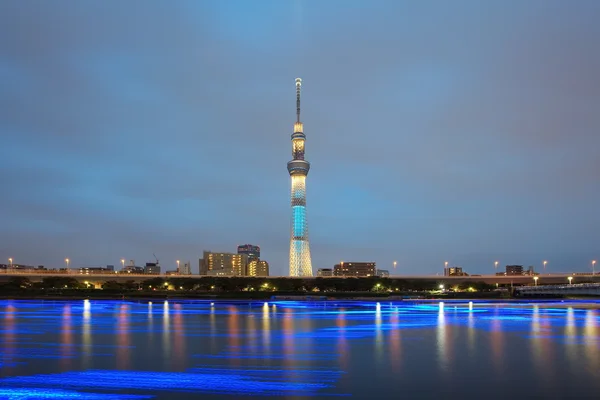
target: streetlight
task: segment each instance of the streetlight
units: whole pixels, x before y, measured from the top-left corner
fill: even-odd
[[[592,271],[593,271],[592,275],[594,278],[595,274],[595,268],[596,260],[592,260]]]
[[[8,258],[9,263],[10,265],[10,269],[12,269],[13,265],[13,260],[12,258]]]
[[[571,276],[568,277],[569,284],[572,284],[573,277]]]
[[[124,268],[125,263],[125,259],[121,259],[122,268]]]
[[[543,261],[543,267],[544,273],[546,271],[546,267],[547,261]]]
[[[444,276],[446,276],[448,264],[448,261],[445,261],[444,264]]]
[[[538,276],[534,276],[533,278],[534,280],[535,286],[537,286],[537,283],[539,278]]]
[[[180,260],[176,260],[177,266],[177,272],[179,275],[180,269]]]
[[[69,258],[66,258],[65,261],[67,270],[68,268],[69,270],[69,265],[70,261]]]
[[[439,287],[440,290],[443,290],[444,289],[444,285],[442,284],[440,284]]]
[[[396,269],[397,261],[394,261],[393,264],[393,268]]]
[[[494,262],[495,272],[496,274],[497,272],[497,268],[499,263],[500,262],[496,261]]]

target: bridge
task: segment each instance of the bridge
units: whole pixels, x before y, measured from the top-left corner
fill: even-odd
[[[520,296],[555,296],[559,295],[586,296],[600,296],[600,283],[586,283],[582,284],[551,285],[524,286],[515,287],[515,295]]]

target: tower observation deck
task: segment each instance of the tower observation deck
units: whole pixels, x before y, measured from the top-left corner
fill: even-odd
[[[296,90],[297,117],[291,137],[292,141],[292,160],[287,163],[287,168],[291,178],[291,203],[292,211],[290,243],[289,272],[291,276],[313,276],[308,235],[308,228],[306,214],[306,180],[310,167],[310,163],[305,160],[305,136],[303,132],[303,125],[300,121],[300,99],[302,80],[297,77],[295,82]]]

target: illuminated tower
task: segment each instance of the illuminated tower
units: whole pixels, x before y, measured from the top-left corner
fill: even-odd
[[[303,132],[303,125],[300,121],[300,96],[302,80],[296,77],[297,120],[294,125],[294,130],[291,137],[292,141],[292,151],[293,159],[287,163],[287,168],[291,178],[291,200],[292,214],[290,248],[290,276],[313,276],[308,236],[308,228],[306,216],[306,180],[311,164],[304,159],[305,136]]]

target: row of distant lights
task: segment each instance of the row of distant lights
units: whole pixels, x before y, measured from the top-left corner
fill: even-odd
[[[69,258],[65,258],[66,267],[69,268],[70,260]],[[591,263],[593,271],[595,268],[596,260],[592,260]],[[546,264],[547,266],[548,261],[544,260],[543,263],[543,267],[545,271],[546,268]],[[12,268],[13,262],[13,258],[8,258],[9,263]],[[120,259],[121,263],[124,269],[125,263],[125,259]],[[498,266],[499,262],[500,261],[495,261],[494,264],[496,271]],[[178,270],[180,266],[180,260],[176,260],[177,266]],[[447,268],[449,263],[450,262],[446,261],[444,263],[444,267]],[[394,269],[395,269],[397,265],[397,261],[394,261],[393,264]],[[344,262],[342,260],[341,265],[343,266]],[[572,280],[572,277],[568,277],[571,278],[568,280]],[[533,279],[537,281],[536,277]]]
[[[70,263],[70,259],[69,258],[65,258],[66,267],[69,268]],[[13,262],[13,258],[8,258],[9,263],[12,268]],[[125,259],[122,259],[120,260],[123,267],[125,266]],[[178,269],[180,265],[180,260],[176,260],[177,265]]]
[[[544,260],[543,263],[543,267],[545,271],[546,268],[546,264],[547,266],[548,261]],[[595,268],[596,260],[592,260],[591,263],[593,269]],[[500,261],[495,261],[494,264],[495,269],[497,269],[499,262]],[[445,268],[447,268],[449,263],[450,262],[446,261],[444,263]],[[397,263],[396,261],[393,262],[394,268],[395,268]]]
[[[592,260],[591,262],[593,270],[595,268],[596,260]],[[544,260],[543,263],[543,267],[545,271],[546,268],[546,264],[547,266],[548,261]],[[496,271],[499,263],[499,261],[495,261],[494,264]],[[393,261],[393,268],[396,269],[397,265],[397,261]],[[444,263],[444,267],[447,268],[449,263],[450,262],[446,261]],[[341,262],[342,267],[344,263],[343,261],[342,261]]]

